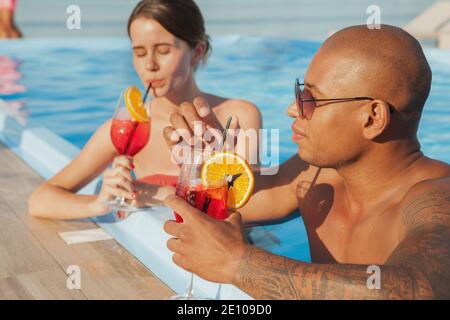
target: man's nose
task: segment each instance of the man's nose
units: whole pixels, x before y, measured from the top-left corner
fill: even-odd
[[[289,106],[288,107],[286,111],[289,117],[296,118],[300,117],[297,106],[295,102],[294,102]]]

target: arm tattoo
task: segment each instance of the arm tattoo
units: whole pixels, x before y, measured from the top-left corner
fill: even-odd
[[[275,255],[254,247],[249,247],[241,261],[233,282],[237,286],[255,298],[260,299],[411,299],[450,298],[450,257],[449,207],[450,197],[448,192],[442,191],[428,192],[417,198],[408,205],[403,212],[403,221],[409,231],[406,237],[395,250],[384,266],[381,266],[381,290],[367,289],[366,282],[369,276],[366,265],[332,264],[310,264]]]
[[[242,260],[234,280],[234,284],[256,299],[397,299],[404,298],[409,299],[414,298],[412,291],[414,287],[413,280],[408,272],[399,268],[388,266],[381,268],[381,290],[372,290],[366,287],[366,283],[369,276],[367,272],[367,266],[362,265],[328,264],[311,264],[300,262],[284,257],[274,255],[254,247],[250,246]]]
[[[405,206],[402,216],[402,220],[404,224],[409,230],[413,230],[418,227],[425,225],[429,225],[433,224],[440,225],[445,225],[449,226],[450,222],[450,193],[445,191],[435,190],[431,190],[418,197]]]
[[[426,192],[409,203],[403,211],[402,220],[408,231],[407,236],[396,249],[386,263],[393,265],[401,265],[407,268],[416,277],[417,293],[420,295],[427,291],[432,293],[433,297],[450,299],[450,192],[445,190],[432,190]]]

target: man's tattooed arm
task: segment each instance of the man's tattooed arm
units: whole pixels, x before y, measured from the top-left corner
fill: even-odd
[[[426,191],[414,195],[413,199],[407,202],[402,212],[403,223],[409,229],[406,236],[381,268],[381,290],[368,289],[366,283],[369,276],[366,265],[330,264],[310,264],[271,254],[263,250],[253,247],[248,247],[241,261],[233,282],[237,286],[256,299],[431,299],[450,299],[450,192],[448,186],[438,190]]]

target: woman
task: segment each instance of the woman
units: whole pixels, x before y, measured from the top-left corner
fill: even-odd
[[[22,36],[21,32],[17,27],[14,21],[14,15],[16,7],[16,0],[0,0],[0,39],[5,38],[21,38]]]
[[[144,0],[137,4],[128,21],[128,33],[132,42],[134,67],[144,87],[152,86],[150,93],[154,98],[151,103],[151,137],[146,147],[132,159],[125,156],[119,156],[110,139],[110,121],[106,122],[97,130],[77,157],[67,166],[48,181],[42,184],[29,198],[29,211],[32,216],[53,219],[71,219],[103,215],[111,210],[103,203],[120,195],[142,206],[149,205],[165,196],[169,192],[165,186],[174,186],[180,167],[171,160],[171,154],[163,140],[163,128],[169,125],[171,115],[177,111],[181,103],[185,101],[191,102],[197,97],[201,97],[212,113],[224,127],[228,116],[235,115],[241,129],[259,129],[261,125],[261,117],[257,107],[246,101],[222,98],[200,91],[195,80],[195,69],[205,61],[210,51],[210,44],[205,31],[203,18],[199,9],[193,0]],[[104,171],[103,182],[100,192],[96,195],[79,195],[75,193]],[[138,181],[132,181],[131,170],[135,172]],[[112,168],[103,171],[112,163]]]

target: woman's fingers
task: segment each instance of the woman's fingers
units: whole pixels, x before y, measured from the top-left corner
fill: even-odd
[[[133,161],[131,157],[122,155],[115,158],[114,159],[112,165],[113,168],[116,168],[120,166],[124,167],[130,170],[133,170],[134,168]]]
[[[175,128],[168,126],[170,127],[165,127],[163,131],[163,135],[166,143],[170,149],[181,141],[181,137],[180,135]]]
[[[202,136],[206,125],[205,120],[201,118],[193,104],[186,102],[185,102],[180,105],[180,111],[186,122],[189,126],[192,133],[193,131],[196,136]]]
[[[128,181],[134,185],[134,180],[129,169],[122,167],[116,167],[118,168],[109,169],[104,172],[103,178],[104,182],[114,178],[121,177]]]
[[[123,189],[116,186],[108,185],[105,186],[105,191],[107,199],[109,200],[113,199],[117,197],[122,197],[128,200],[134,200],[137,198],[136,194],[127,191]]]
[[[211,108],[208,103],[204,98],[200,97],[196,97],[193,101],[193,108],[195,111],[194,121],[200,121],[204,122],[206,126],[208,126],[219,129],[220,131],[224,130],[222,126],[215,115],[212,111]]]
[[[115,176],[117,177],[112,177],[108,179],[105,179],[104,182],[106,185],[114,187],[118,187],[127,191],[131,193],[136,192],[135,189],[134,183],[124,177],[120,176]]]
[[[116,167],[118,168],[112,170],[114,170],[113,176],[122,177],[126,179],[131,182],[133,182],[133,178],[132,177],[131,172],[129,169],[122,167]]]
[[[166,143],[171,150],[175,150],[174,147],[184,140],[187,144],[196,148],[207,149],[207,153],[220,147],[226,150],[234,150],[236,143],[239,130],[239,118],[232,113],[230,126],[225,137],[224,145],[222,146],[224,123],[220,123],[208,103],[204,98],[198,97],[191,103],[185,102],[180,105],[179,111],[172,114],[170,118],[171,126],[164,128],[163,136]]]
[[[192,135],[193,137],[193,132],[183,116],[176,112],[170,115],[170,122],[172,126],[178,133],[186,142],[190,142]]]

